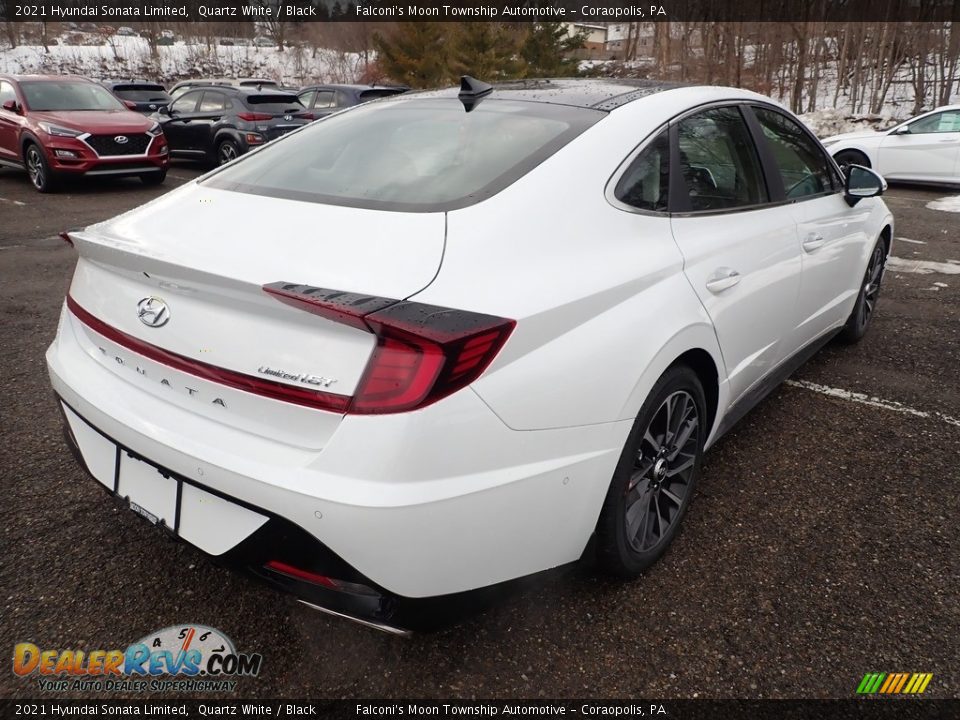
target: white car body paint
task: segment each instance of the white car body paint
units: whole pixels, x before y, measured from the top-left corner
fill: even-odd
[[[80,256],[69,294],[85,309],[127,335],[217,367],[252,375],[262,365],[334,379],[331,390],[349,395],[357,386],[375,343],[371,334],[279,303],[259,288],[281,279],[516,319],[513,334],[477,381],[435,403],[409,412],[371,416],[322,411],[245,392],[142,358],[97,333],[66,308],[47,358],[53,388],[76,417],[120,445],[245,507],[235,513],[219,505],[210,512],[228,539],[197,529],[200,494],[185,497],[195,544],[216,555],[242,540],[267,512],[295,523],[380,586],[403,597],[419,598],[472,590],[577,560],[587,546],[633,419],[660,375],[685,352],[708,355],[717,369],[717,406],[708,446],[729,409],[804,345],[842,326],[853,307],[874,242],[894,222],[881,198],[866,198],[851,209],[840,194],[746,211],[684,217],[626,212],[607,200],[607,183],[628,156],[671,118],[703,104],[721,101],[770,102],[751,92],[724,88],[686,88],[663,91],[619,107],[538,166],[489,199],[445,213],[411,213],[341,207],[225,191],[194,181],[139,209],[72,235]],[[171,308],[167,326],[151,329],[137,320],[137,302],[148,296],[161,296]],[[109,488],[112,446],[91,443],[85,464]],[[717,294],[704,285],[721,268],[737,269],[742,281]],[[823,235],[823,243],[806,251],[802,245],[810,232]]]
[[[883,132],[866,131],[841,134],[824,139],[823,143],[835,157],[842,151],[857,151],[866,157],[871,167],[889,181],[908,181],[942,184],[960,184],[960,119],[960,105],[949,105],[920,115]],[[951,119],[935,132],[900,132],[911,127],[919,121],[928,120],[944,114]]]

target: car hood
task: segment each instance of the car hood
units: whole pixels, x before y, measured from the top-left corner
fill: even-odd
[[[47,111],[31,112],[31,118],[37,121],[44,121],[70,129],[97,134],[104,133],[132,133],[145,132],[153,125],[153,121],[145,118],[142,114],[125,109],[114,111]]]
[[[832,136],[821,140],[825,144],[833,142],[849,140],[872,139],[880,138],[886,134],[885,132],[881,132],[869,130],[844,133]]]

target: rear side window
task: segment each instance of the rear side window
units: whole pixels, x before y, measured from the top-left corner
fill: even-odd
[[[619,201],[638,209],[656,212],[665,212],[668,208],[669,164],[670,160],[668,132],[664,131],[653,140],[634,160],[618,182],[614,194]]]
[[[206,91],[203,94],[198,110],[200,112],[211,112],[222,111],[225,107],[226,98],[222,93],[218,92]]]
[[[758,155],[747,126],[737,107],[721,107],[706,110],[681,120],[678,125],[680,171],[687,191],[690,211],[716,211],[758,205],[768,201],[768,195]]]
[[[378,209],[418,212],[449,210],[474,204],[493,195],[522,176],[606,115],[601,111],[560,105],[487,99],[468,113],[457,99],[436,99],[367,104],[311,125],[209,177],[204,184],[223,189],[291,199]]]
[[[797,122],[778,112],[760,107],[754,107],[753,110],[760,124],[778,167],[787,199],[798,199],[833,192],[836,186],[830,160],[819,146]]]
[[[314,107],[317,108],[327,108],[334,107],[334,93],[331,91],[317,91]]]

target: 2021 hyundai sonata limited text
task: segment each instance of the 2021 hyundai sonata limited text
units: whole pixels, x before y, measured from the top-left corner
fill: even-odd
[[[870,170],[851,166],[845,177],[821,145],[790,113],[760,95],[738,89],[566,80],[489,87],[465,78],[462,89],[410,95],[364,105],[310,125],[123,216],[68,234],[80,256],[47,364],[72,444],[93,477],[137,512],[214,557],[242,566],[320,607],[380,625],[409,628],[426,599],[456,597],[578,560],[590,546],[605,569],[629,579],[650,566],[672,541],[694,493],[703,453],[738,417],[835,333],[857,341],[870,323],[893,233],[892,216],[879,197],[884,182]]]

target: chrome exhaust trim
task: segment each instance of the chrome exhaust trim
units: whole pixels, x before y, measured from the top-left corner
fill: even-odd
[[[410,637],[414,634],[411,631],[372,621],[366,620],[335,611],[298,598],[298,602],[323,613],[350,621],[391,635],[403,637]]]

